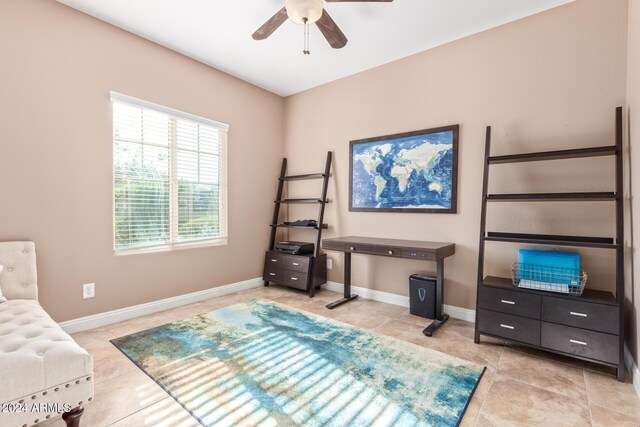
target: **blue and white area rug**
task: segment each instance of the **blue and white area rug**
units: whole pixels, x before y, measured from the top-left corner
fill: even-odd
[[[113,344],[162,387],[204,426],[457,426],[484,371],[484,367],[416,345],[270,302],[254,300],[112,340]]]

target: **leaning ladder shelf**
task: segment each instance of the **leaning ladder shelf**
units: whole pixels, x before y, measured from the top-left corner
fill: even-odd
[[[491,136],[491,126],[487,127],[486,136],[480,229],[475,334],[474,340],[478,344],[482,335],[500,338],[535,348],[617,368],[617,380],[624,381],[624,268],[623,169],[623,138],[622,107],[617,107],[616,112],[615,145],[576,149],[495,156],[490,156]],[[484,276],[485,248],[486,241],[593,248],[616,250],[615,269],[616,294],[587,288],[580,297],[514,287],[511,278]],[[494,232],[486,230],[487,204],[494,202],[615,202],[615,214],[616,234],[615,238]],[[572,159],[602,156],[615,156],[615,192],[582,192],[514,194],[488,194],[489,167],[498,164]]]
[[[264,283],[267,287],[270,282],[277,282],[308,291],[310,297],[314,297],[316,287],[326,282],[326,255],[320,253],[322,230],[328,228],[327,224],[323,223],[329,181],[332,161],[332,153],[328,151],[326,159],[324,172],[298,175],[286,175],[287,169],[287,159],[283,158],[276,197],[274,201],[274,210],[268,251],[265,260],[265,266],[263,274]],[[283,255],[275,252],[277,228],[303,229],[314,230],[316,234],[313,256],[303,255]],[[286,223],[279,223],[280,207],[286,204],[316,204],[318,207],[317,226],[303,226]],[[319,198],[283,198],[284,182],[321,179],[322,183],[321,194]]]

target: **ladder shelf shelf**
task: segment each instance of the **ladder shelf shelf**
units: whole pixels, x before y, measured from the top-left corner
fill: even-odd
[[[608,156],[616,155],[618,148],[614,145],[612,146],[592,147],[588,148],[572,149],[552,151],[514,154],[508,155],[492,156],[488,158],[488,164],[517,163],[522,162],[541,161],[567,159],[571,159],[591,157]]]
[[[323,173],[316,173],[312,174],[305,174],[301,175],[285,176],[279,177],[279,180],[284,181],[306,180],[317,179],[325,178],[327,176]]]
[[[484,239],[486,241],[507,242],[546,245],[585,247],[608,249],[617,249],[617,245],[614,243],[614,239],[605,237],[597,237],[575,236],[530,234],[520,233],[488,232]]]
[[[510,194],[491,194],[487,195],[487,201],[494,201],[498,202],[502,201],[509,202],[537,202],[556,201],[560,202],[587,201],[614,201],[618,198],[615,192],[568,192],[566,193],[532,193]]]

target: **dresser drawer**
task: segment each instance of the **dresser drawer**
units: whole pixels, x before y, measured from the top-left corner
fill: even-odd
[[[544,322],[542,322],[541,346],[548,348],[592,359],[616,364],[619,363],[619,345],[618,336],[571,327]]]
[[[271,252],[267,252],[265,258],[265,270],[269,266],[279,268],[284,268],[287,261],[287,255],[285,254]]]
[[[478,318],[478,331],[507,339],[535,345],[540,345],[540,321],[482,309],[479,309]]]
[[[302,256],[288,255],[285,260],[282,267],[287,270],[296,271],[307,273],[309,269],[310,258]]]
[[[541,303],[541,296],[528,293],[495,288],[483,285],[480,285],[478,306],[482,308],[509,314],[513,314],[534,319],[540,319]]]
[[[620,312],[617,306],[592,303],[580,301],[574,301],[562,298],[542,297],[542,320],[549,322],[602,332],[610,334],[619,335],[619,318]]]
[[[264,270],[263,276],[263,280],[266,281],[281,283],[283,282],[283,274],[285,271],[280,268],[276,265],[266,264]]]
[[[283,283],[288,286],[293,287],[299,289],[306,290],[307,286],[308,274],[306,273],[296,272],[287,270],[282,272],[283,278]]]

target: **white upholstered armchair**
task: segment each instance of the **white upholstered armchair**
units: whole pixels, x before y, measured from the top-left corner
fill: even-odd
[[[38,303],[38,295],[35,246],[33,242],[0,242],[0,302],[0,318],[0,406],[0,427],[23,427],[33,425],[62,413],[67,426],[79,426],[80,417],[84,411],[83,404],[93,399],[93,362],[91,356],[74,342],[72,338],[59,327]]]

